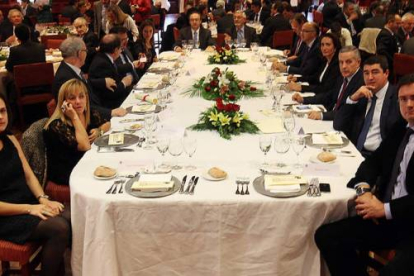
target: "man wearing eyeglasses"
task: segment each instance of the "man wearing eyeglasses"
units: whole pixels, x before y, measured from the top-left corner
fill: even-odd
[[[394,275],[403,276],[414,275],[414,263],[412,257],[414,253],[414,195],[414,160],[413,156],[414,148],[414,117],[414,73],[402,78],[399,84],[398,98],[400,112],[405,121],[400,124],[396,124],[386,139],[382,141],[378,149],[360,165],[354,177],[348,182],[347,187],[356,189],[356,215],[342,220],[321,226],[315,233],[315,241],[330,270],[331,275],[368,275],[365,265],[359,252],[364,251],[376,250],[395,249],[396,256],[381,269],[379,275]]]

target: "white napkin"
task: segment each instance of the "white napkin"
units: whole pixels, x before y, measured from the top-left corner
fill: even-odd
[[[275,186],[270,189],[269,191],[272,193],[284,193],[295,192],[299,192],[301,190],[300,185],[301,184],[293,184],[291,185]]]
[[[171,174],[142,174],[139,179],[139,181],[135,181],[130,189],[135,190],[139,190],[148,192],[155,191],[165,191],[173,187],[174,185]]]
[[[313,144],[318,144],[335,145],[339,145],[343,144],[343,141],[341,135],[336,132],[326,132],[328,133],[318,134],[312,134],[312,140]]]
[[[286,192],[299,191],[300,189],[300,184],[302,183],[306,183],[306,181],[302,176],[288,175],[265,175],[264,178],[264,186],[266,190],[273,192],[273,191],[280,192]]]
[[[112,146],[113,145],[122,145],[124,142],[124,134],[122,133],[116,133],[114,134],[110,134],[109,137],[108,141],[108,145]]]
[[[140,113],[141,111],[141,113],[146,112],[154,112],[156,108],[156,105],[150,105],[144,104],[146,105],[136,105],[132,107],[132,112],[136,112]]]
[[[265,118],[267,119],[260,120],[257,124],[257,125],[261,132],[266,133],[264,134],[271,133],[278,133],[287,131],[285,129],[281,118]]]
[[[181,54],[182,53],[178,53],[173,51],[165,51],[163,52],[157,57],[161,60],[175,60],[179,58]]]

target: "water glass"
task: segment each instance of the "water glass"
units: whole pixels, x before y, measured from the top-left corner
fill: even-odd
[[[144,116],[144,121],[145,139],[146,143],[145,141],[144,149],[152,149],[151,143],[151,139],[152,133],[154,129],[154,124],[156,124],[155,120],[155,116],[152,114],[148,114]]]
[[[254,42],[252,44],[251,42],[251,46],[252,52],[256,55],[257,55],[259,48],[259,47],[258,43]]]
[[[275,135],[274,146],[275,151],[279,154],[284,154],[288,152],[290,147],[290,141],[289,137],[286,133],[283,133]],[[278,162],[277,165],[279,167],[285,167],[286,165],[286,164],[282,162]]]
[[[269,135],[261,135],[259,139],[259,146],[261,150],[264,154],[264,158],[266,158],[267,153],[270,151],[272,142],[272,137]],[[265,166],[266,162],[265,159],[263,163]]]
[[[289,134],[291,134],[295,127],[295,119],[293,113],[289,111],[285,111],[283,114],[283,121],[285,129],[287,130]]]
[[[293,151],[296,153],[297,157],[297,163],[295,166],[295,167],[300,168],[302,167],[300,163],[300,161],[299,157],[300,153],[304,150],[305,146],[305,138],[303,135],[299,135],[295,137],[294,137],[292,145]]]
[[[160,138],[159,137],[157,143],[157,147],[158,151],[163,155],[161,156],[165,156],[165,154],[168,150],[170,141],[169,140],[168,138],[164,137]]]
[[[240,41],[240,46],[241,48],[245,48],[246,44],[246,39],[242,38]]]
[[[177,157],[181,155],[183,151],[183,146],[182,139],[180,138],[173,138],[175,139],[171,139],[170,142],[169,146],[168,151],[173,157]],[[176,164],[172,166],[172,170],[173,169],[177,170],[180,169],[182,168],[178,165]]]
[[[185,151],[191,160],[191,157],[195,154],[197,147],[197,139],[193,137],[188,137],[188,136],[183,138],[184,148]],[[186,166],[187,171],[188,170],[193,170],[197,168],[193,165],[190,165]]]

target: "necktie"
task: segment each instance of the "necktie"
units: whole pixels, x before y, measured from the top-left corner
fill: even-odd
[[[122,52],[123,58],[124,56],[124,60],[126,63],[130,63],[132,67],[132,74],[135,80],[138,80],[139,79],[138,74],[137,74],[134,66],[130,59],[129,59],[127,54],[124,52]]]
[[[254,21],[257,22],[259,21],[259,14],[256,14],[255,17]]]
[[[193,47],[196,48],[198,40],[198,34],[196,30],[194,33],[193,39],[193,43],[194,43]]]
[[[339,107],[341,103],[343,97],[345,93],[346,87],[347,89],[348,82],[347,78],[344,78],[344,79],[343,83],[342,88],[339,95],[338,94],[338,98],[336,103],[334,107],[334,110],[337,110]]]
[[[410,36],[408,32],[406,35],[406,40],[410,39]]]
[[[298,39],[295,52],[295,53],[293,54],[297,56],[299,52],[300,46],[301,48],[302,41],[299,37]]]
[[[408,128],[404,137],[401,142],[397,152],[392,171],[389,183],[388,184],[387,189],[384,196],[384,202],[389,202],[392,197],[397,180],[398,176],[399,176],[401,163],[403,159],[405,149],[410,137],[414,132],[411,128]]]
[[[364,123],[361,131],[357,141],[357,148],[360,152],[363,149],[366,139],[370,126],[372,122],[373,117],[376,103],[377,98],[374,94],[373,98],[372,96],[371,105],[365,117]]]
[[[238,43],[242,43],[241,42],[244,37],[243,30],[241,29],[240,28],[237,32],[237,39]]]

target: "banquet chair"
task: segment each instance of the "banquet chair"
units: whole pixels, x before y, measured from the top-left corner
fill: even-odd
[[[56,101],[57,100],[53,99],[49,101],[47,105],[47,109],[49,117],[51,117],[54,112],[56,108]]]
[[[48,39],[46,42],[46,46],[45,44],[46,49],[59,49],[61,44],[64,40],[65,39]]]
[[[5,273],[16,274],[14,273],[19,273],[23,276],[30,276],[34,270],[40,263],[41,252],[41,248],[39,244],[29,242],[22,245],[17,244],[4,240],[0,240],[0,259],[2,267],[2,275],[9,275]],[[10,269],[10,262],[18,262],[20,266],[20,270]]]
[[[313,13],[313,22],[317,23],[320,28],[323,26],[323,14],[320,12],[316,10],[314,10]]]
[[[56,183],[49,180],[46,184],[45,193],[53,200],[60,202],[64,204],[69,204],[70,202],[70,189],[68,185],[62,185],[56,184]]]
[[[160,15],[158,14],[153,14],[149,17],[152,19],[154,26],[154,43],[155,48],[159,48],[161,44],[161,38],[160,31],[162,35],[162,31],[160,28]],[[157,35],[157,39],[155,41],[155,35]]]
[[[394,258],[395,254],[395,250],[379,250],[375,251],[362,251],[358,253],[362,256],[363,263],[367,266],[370,271],[375,270],[373,271],[378,271],[382,269],[386,264]]]
[[[180,33],[180,30],[176,27],[173,28],[174,41],[177,41],[179,37]]]
[[[284,49],[288,49],[292,48],[293,40],[294,33],[293,30],[286,30],[284,31],[275,31],[273,35],[273,49],[280,48]]]
[[[47,44],[48,40],[64,40],[68,37],[67,36],[66,34],[58,34],[56,35],[47,35],[41,36],[41,42],[47,49]]]
[[[69,17],[62,16],[60,13],[58,16],[58,21],[59,25],[70,25],[71,23],[71,18]]]
[[[34,64],[14,65],[14,77],[17,97],[16,101],[20,118],[20,122],[21,126],[25,126],[23,112],[23,107],[26,105],[31,105],[41,103],[47,103],[54,98],[51,89],[54,77],[53,63],[32,63]]]
[[[396,53],[394,56],[394,61],[393,59],[394,65],[394,82],[397,83],[400,77],[411,73],[414,73],[414,56],[409,55],[405,54]]]

